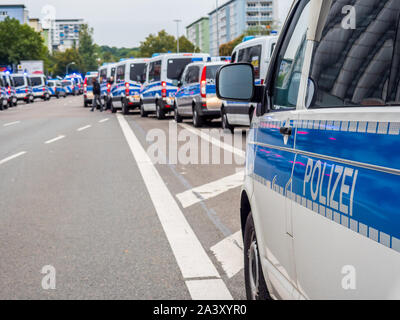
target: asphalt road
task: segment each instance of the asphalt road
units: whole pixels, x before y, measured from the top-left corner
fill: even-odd
[[[239,160],[244,149],[245,134],[239,139],[243,145],[229,151],[230,141],[223,145],[216,144],[209,129],[219,130],[220,123],[212,122],[202,134],[188,121],[175,127],[172,117],[160,122],[153,117],[142,119],[136,111],[128,115],[94,112],[84,108],[81,96],[69,98],[19,106],[0,113],[0,299],[162,299],[231,298],[240,300],[245,298],[239,218],[240,176],[243,166],[240,160],[229,164],[196,164],[195,158],[204,163],[217,151],[229,158],[235,153]],[[190,164],[175,163],[171,147],[176,129],[178,138],[177,147],[183,157],[189,154],[184,151],[190,136],[198,151]],[[149,163],[141,152],[154,150],[153,136],[162,137],[166,139],[156,156],[168,158],[168,163]],[[49,265],[56,269],[56,290],[45,290],[42,286],[42,268]],[[202,149],[200,144],[208,141],[212,143]]]

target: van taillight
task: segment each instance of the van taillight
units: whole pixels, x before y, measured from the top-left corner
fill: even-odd
[[[109,82],[107,85],[107,93],[110,93],[111,88],[111,84]]]
[[[84,92],[86,95],[87,91],[87,85],[85,82],[84,87]]]
[[[8,87],[8,94],[11,95],[11,89],[12,88]]]
[[[126,96],[129,96],[130,94],[130,85],[131,84],[127,83],[125,85],[125,90]]]
[[[25,91],[26,95],[28,92],[28,88],[26,88]]]
[[[165,81],[164,80],[161,84],[162,86],[161,94],[162,92],[162,97],[165,98],[167,97],[167,85]]]
[[[206,80],[207,67],[204,67],[202,73],[200,86],[200,90],[201,96],[202,98],[206,98],[207,92],[207,78]]]
[[[264,85],[264,79],[261,79],[261,85]]]

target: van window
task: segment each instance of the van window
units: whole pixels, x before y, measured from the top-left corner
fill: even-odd
[[[171,80],[179,80],[181,77],[185,68],[188,64],[192,62],[191,58],[181,58],[177,59],[170,59],[168,60],[167,73],[167,78]]]
[[[73,84],[69,81],[66,81],[62,82],[62,87],[64,87],[64,88],[72,85]]]
[[[101,83],[102,82],[107,81],[107,69],[103,68],[105,69],[101,69],[99,75]]]
[[[117,67],[116,77],[117,83],[122,82],[126,81],[125,80],[125,73],[126,65],[122,65]]]
[[[309,1],[301,2],[289,28],[287,35],[278,54],[275,66],[275,78],[273,82],[274,87],[273,90],[273,104],[272,108],[275,110],[296,109],[300,86],[301,74],[304,60],[310,10],[310,2]]]
[[[93,79],[96,77],[88,77],[87,76],[86,81],[87,86],[92,86],[93,84]]]
[[[153,82],[160,81],[161,79],[161,61],[157,61],[150,63],[149,70],[149,82]]]
[[[53,87],[55,87],[55,83],[54,82],[50,82],[49,81],[48,86],[52,88]]]
[[[131,64],[130,67],[130,80],[140,82],[142,83],[145,82],[146,74],[146,64],[144,63],[139,63],[135,64]]]
[[[18,87],[25,86],[25,84],[24,77],[22,76],[15,76],[17,77],[13,77],[15,85],[15,87]]]
[[[260,78],[260,66],[262,47],[261,45],[256,45],[258,46],[254,46],[242,49],[239,52],[238,58],[237,62],[242,63],[249,63],[253,65],[255,74],[255,78],[258,79]]]
[[[42,78],[40,77],[34,77],[30,78],[31,82],[31,86],[41,86],[42,84]]]
[[[221,65],[217,65],[207,66],[206,74],[206,78],[207,80],[211,80],[215,81],[216,79],[216,75],[218,71],[223,65],[222,63]]]
[[[199,72],[200,74],[200,70],[199,66],[193,66],[189,68],[187,73],[188,77],[187,75],[188,81],[186,82],[190,84],[194,83],[198,83],[200,81],[200,77]]]
[[[355,2],[351,0],[333,0],[329,12],[324,21],[320,22],[322,32],[321,37],[314,48],[310,76],[315,85],[316,91],[311,102],[311,107],[334,107],[382,105],[400,104],[400,48],[399,25],[400,1],[381,0],[377,1]],[[340,22],[344,16],[338,8],[348,5],[354,6],[356,14],[355,29],[351,26],[344,28]]]
[[[0,85],[1,87],[5,87],[6,85],[4,80],[1,76],[0,79]]]

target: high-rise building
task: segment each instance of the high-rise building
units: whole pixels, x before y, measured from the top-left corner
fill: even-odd
[[[280,21],[278,6],[278,0],[230,0],[209,13],[209,23],[210,27],[209,31],[210,43],[210,54],[216,56],[218,55],[219,51],[218,49],[220,45],[230,41],[238,37],[250,28],[258,28],[260,25],[264,27],[275,23],[279,25]]]
[[[21,4],[17,5],[6,5],[2,4],[1,6],[0,4],[0,22],[5,20],[7,17],[16,19],[22,24],[29,23],[29,13],[25,6],[26,5]]]
[[[79,35],[81,28],[84,23],[84,19],[57,19],[52,21],[51,21],[49,30],[50,32],[50,37],[51,51],[56,50],[60,51],[64,51],[68,49],[75,47],[73,46],[79,47]]]
[[[210,52],[209,51],[209,43],[210,45],[209,36],[209,18],[207,17],[202,17],[196,21],[186,27],[187,35],[188,40],[194,44],[195,46],[199,48],[201,52],[206,53]]]

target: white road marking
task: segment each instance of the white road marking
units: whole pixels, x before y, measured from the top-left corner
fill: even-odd
[[[175,195],[180,202],[183,208],[189,207],[204,200],[210,199],[215,197],[232,189],[239,187],[243,185],[244,176],[244,172],[242,171],[235,174],[221,179],[186,191],[182,193]]]
[[[243,254],[243,247],[242,232],[240,231],[236,233],[223,240],[211,248],[211,250],[214,254],[224,270],[229,279],[231,278],[241,271],[244,267]]]
[[[105,118],[107,119],[100,120],[99,123],[103,123],[109,120],[109,118]]]
[[[3,126],[6,127],[18,124],[21,122],[19,121],[14,121],[16,122],[12,122],[4,124]]]
[[[1,165],[12,160],[17,158],[27,153],[28,152],[23,151],[25,152],[21,152],[6,158],[0,161],[0,165]]]
[[[50,144],[65,138],[65,136],[63,135],[61,135],[53,139],[46,141],[45,144]]]
[[[92,127],[91,125],[87,125],[87,126],[82,127],[76,130],[79,132],[83,131]]]
[[[224,142],[217,139],[206,133],[205,132],[198,129],[192,127],[186,124],[180,124],[180,126],[192,133],[199,136],[200,138],[205,140],[214,145],[232,153],[235,154],[240,157],[245,158],[245,151],[244,151]]]
[[[226,286],[222,280],[213,282],[213,289],[210,293],[209,278],[221,278],[219,273],[199,241],[171,193],[146,152],[130,127],[123,115],[117,114],[117,118],[143,178],[145,184],[169,243],[190,293],[193,299],[208,299],[211,294],[214,299],[233,299]],[[200,278],[208,278],[207,279],[197,280]],[[190,281],[196,278],[196,282]]]

